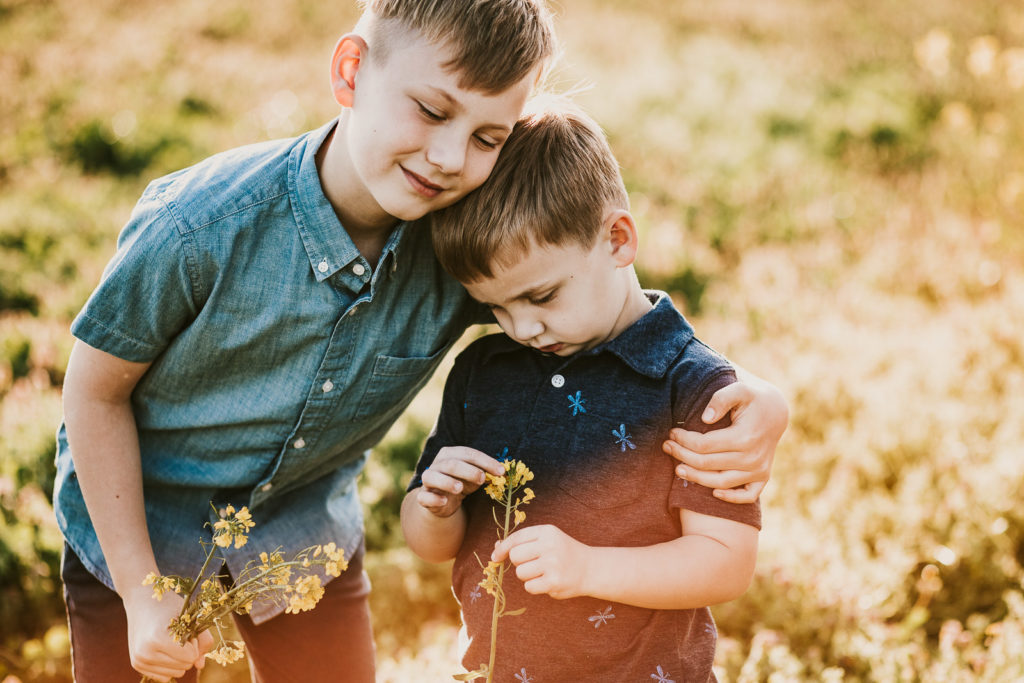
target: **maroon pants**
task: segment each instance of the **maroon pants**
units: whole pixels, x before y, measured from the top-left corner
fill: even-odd
[[[372,632],[368,605],[369,581],[363,569],[363,552],[361,548],[350,561],[348,569],[326,585],[324,595],[313,611],[281,615],[256,626],[248,616],[235,616],[235,622],[247,647],[247,654],[254,683],[373,683],[375,674]],[[120,597],[92,575],[66,544],[61,568],[71,641],[73,674],[77,683],[139,683],[140,675],[130,666],[126,617]],[[179,683],[195,683],[197,672],[193,669],[180,679]],[[210,660],[206,666],[218,666]]]

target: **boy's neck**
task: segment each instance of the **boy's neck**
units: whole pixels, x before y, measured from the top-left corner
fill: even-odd
[[[613,329],[613,334],[609,337],[609,341],[618,336],[655,307],[644,292],[635,273],[631,267],[628,277],[628,291],[620,314]]]
[[[362,256],[375,267],[380,258],[388,238],[400,221],[393,216],[385,213],[377,206],[372,207],[377,215],[367,216],[360,211],[361,205],[357,202],[350,201],[344,189],[353,185],[351,180],[353,173],[344,149],[344,137],[339,130],[343,123],[344,116],[321,145],[315,157],[322,190],[330,203],[343,227]]]

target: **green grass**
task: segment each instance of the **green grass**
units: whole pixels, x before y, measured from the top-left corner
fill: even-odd
[[[643,282],[669,290],[692,318],[702,338],[786,391],[793,415],[764,498],[765,520],[757,576],[747,596],[714,609],[722,636],[717,657],[722,681],[1005,681],[1024,677],[1024,517],[1018,508],[1024,493],[1024,345],[1018,321],[1024,319],[1024,232],[1024,9],[1001,0],[912,2],[779,0],[704,3],[604,0],[564,0],[556,6],[566,57],[554,80],[565,87],[584,85],[576,98],[605,125],[623,169],[643,238],[639,264]],[[61,384],[71,342],[67,327],[97,281],[135,199],[149,179],[232,146],[299,133],[335,115],[327,74],[333,41],[355,20],[355,5],[311,2],[138,3],[0,0],[0,69],[6,88],[0,112],[0,492],[5,524],[0,534],[0,672],[29,681],[66,681],[68,669],[56,573],[60,542],[48,503]],[[443,679],[455,670],[456,613],[447,589],[446,569],[419,564],[402,548],[395,524],[400,491],[437,404],[441,372],[373,458],[364,480],[381,680]]]

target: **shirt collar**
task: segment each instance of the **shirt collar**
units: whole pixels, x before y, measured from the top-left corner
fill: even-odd
[[[653,305],[652,309],[613,339],[584,353],[595,355],[604,352],[612,353],[637,372],[652,378],[663,377],[671,365],[695,335],[691,325],[675,307],[667,293],[655,290],[645,290],[645,294]]]
[[[615,355],[636,372],[655,379],[663,377],[671,365],[695,335],[691,325],[675,307],[667,293],[655,290],[645,290],[644,293],[653,304],[653,308],[616,337],[591,349],[565,359],[566,364],[577,358],[597,355],[605,352]],[[502,342],[494,344],[482,361],[486,361],[495,355],[518,350],[527,350],[533,353],[541,353],[524,346],[507,337]]]
[[[313,275],[319,283],[345,268],[361,263],[363,270],[358,276],[349,268],[346,279],[351,278],[356,290],[371,277],[369,265],[355,246],[323,192],[316,163],[316,154],[337,123],[336,119],[309,133],[303,143],[295,146],[288,159],[288,181],[293,213],[302,240],[308,256]],[[394,267],[397,262],[398,248],[406,231],[406,224],[402,223],[389,235],[380,260],[380,266]]]

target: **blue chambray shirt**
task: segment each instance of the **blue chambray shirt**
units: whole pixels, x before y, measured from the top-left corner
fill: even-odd
[[[435,261],[427,227],[404,223],[394,230],[375,269],[358,252],[323,193],[314,154],[334,126],[334,121],[301,137],[252,145],[223,153],[150,183],[119,237],[117,251],[98,286],[70,328],[77,339],[122,359],[153,363],[131,396],[139,434],[147,523],[161,573],[194,576],[205,556],[198,539],[210,537],[204,523],[216,519],[211,505],[249,506],[256,524],[245,547],[223,551],[233,576],[260,553],[282,547],[286,552],[333,540],[351,556],[362,540],[362,515],[355,484],[369,449],[381,439],[465,328],[482,317],[482,310]],[[82,497],[63,423],[59,428],[54,508],[67,542],[91,572],[112,588],[112,581]],[[277,605],[254,605],[253,616],[258,623],[281,611]]]

